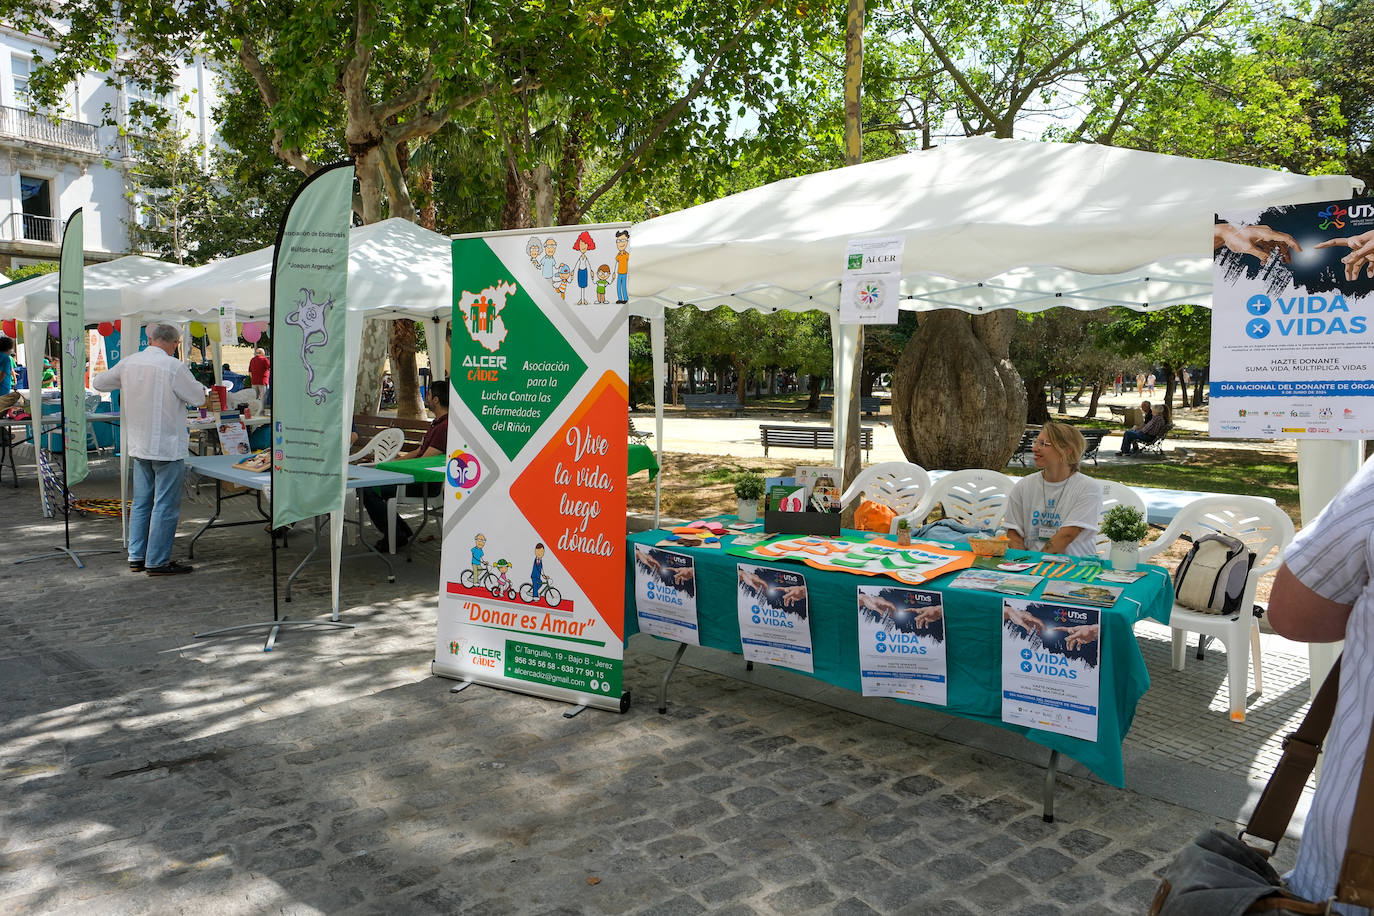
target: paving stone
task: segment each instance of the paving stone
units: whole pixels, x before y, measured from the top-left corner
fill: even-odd
[[[822,881],[813,881],[786,888],[766,897],[768,904],[779,913],[786,914],[800,913],[812,908],[824,905],[835,899],[835,895]]]
[[[1076,860],[1054,849],[1042,847],[1030,850],[1010,863],[1009,869],[1013,874],[1033,875],[1038,882],[1043,882],[1055,877],[1074,866]]]

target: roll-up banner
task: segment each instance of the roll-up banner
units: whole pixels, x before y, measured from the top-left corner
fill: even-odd
[[[1276,206],[1263,211],[1217,214],[1214,219],[1214,275],[1211,340],[1209,433],[1214,436],[1234,438],[1367,439],[1374,435],[1374,201],[1359,199]]]
[[[453,241],[454,289],[450,411],[438,627],[433,671],[439,675],[615,711],[627,710],[629,695],[622,688],[628,402],[628,308],[619,278],[629,270],[630,236],[627,224],[551,228],[460,237]]]
[[[64,230],[59,263],[59,308],[61,345],[60,378],[62,390],[64,454],[67,487],[85,480],[88,472],[85,399],[86,351],[84,299],[84,218],[82,210],[78,208],[70,217]]]
[[[350,160],[317,171],[299,187],[283,220],[275,248],[272,281],[271,325],[272,355],[272,512],[274,528],[343,509],[346,478],[343,430],[349,427],[343,411],[350,381],[345,358],[345,319],[352,193],[354,170]]]

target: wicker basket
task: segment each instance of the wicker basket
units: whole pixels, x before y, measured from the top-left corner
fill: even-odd
[[[970,546],[974,554],[978,556],[997,557],[1004,556],[1010,543],[1006,537],[993,538],[974,536],[970,538]]]

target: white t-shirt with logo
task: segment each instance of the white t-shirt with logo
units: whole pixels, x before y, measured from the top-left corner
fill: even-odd
[[[1102,496],[1100,483],[1076,471],[1063,481],[1052,483],[1045,481],[1042,471],[1019,479],[1012,490],[1004,520],[1005,529],[1020,532],[1028,550],[1043,551],[1061,527],[1078,527],[1083,529],[1062,553],[1074,556],[1096,556],[1094,537],[1099,528]]]

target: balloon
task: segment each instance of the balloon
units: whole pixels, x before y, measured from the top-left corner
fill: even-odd
[[[249,343],[254,343],[258,341],[262,335],[262,328],[257,322],[243,322],[242,335]]]
[[[204,334],[213,342],[220,342],[220,325],[216,322],[211,322],[204,325],[205,329]]]
[[[192,336],[197,338],[205,336],[206,332],[206,329],[204,324],[200,322],[190,322],[190,331]]]
[[[122,330],[121,326],[122,322],[120,320],[116,320],[113,324],[114,330],[118,331]]]
[[[114,327],[112,323],[108,322],[100,322],[97,327],[98,332],[103,337],[108,337],[113,333]]]
[[[48,323],[48,330],[49,336],[56,338],[60,336],[60,323],[55,321]]]
[[[8,319],[0,323],[0,330],[5,336],[13,338],[17,336],[17,321],[13,319]]]

